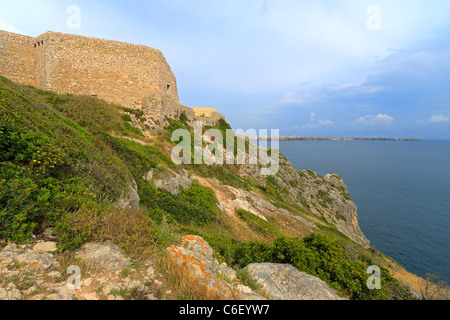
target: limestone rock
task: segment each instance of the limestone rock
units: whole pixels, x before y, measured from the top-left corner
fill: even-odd
[[[21,291],[14,287],[12,287],[5,289],[0,287],[0,300],[21,300],[23,297],[23,295]]]
[[[322,176],[312,171],[308,170],[299,171],[280,153],[278,171],[273,177],[273,180],[277,187],[286,191],[287,200],[293,204],[304,209],[310,214],[324,219],[329,223],[333,225],[341,232],[352,240],[366,247],[370,247],[370,242],[364,235],[360,229],[357,217],[357,207],[349,197],[347,186],[339,175],[335,174],[329,174]],[[257,180],[260,184],[264,185],[268,182],[261,178],[258,165],[247,165],[241,165],[240,176],[251,176]]]
[[[326,283],[320,279],[300,271],[292,265],[286,264],[262,263],[254,263],[247,266],[246,269],[263,288],[271,299],[278,300],[346,300],[341,297],[330,287]]]
[[[59,267],[59,262],[55,259],[53,255],[49,253],[41,253],[34,250],[28,249],[24,251],[4,251],[0,252],[0,260],[6,264],[11,264],[9,263],[15,262],[19,264],[30,265],[43,268],[44,269],[49,269],[52,267]]]
[[[75,254],[75,257],[87,262],[90,262],[96,265],[104,268],[110,270],[114,271],[118,269],[122,269],[130,263],[130,259],[124,256],[122,252],[122,249],[110,241],[107,241],[103,243],[94,242],[96,243],[88,243],[84,244],[80,250]]]
[[[55,284],[50,284],[46,286],[47,290],[53,292],[54,292],[46,297],[46,300],[73,300],[74,291],[73,289],[69,289],[66,283],[57,283]]]
[[[166,190],[173,195],[178,195],[179,191],[179,183],[177,179],[171,175],[168,171],[163,171],[165,172],[160,173],[156,179],[154,180],[154,184],[157,188],[161,189]]]
[[[205,240],[199,236],[189,235],[184,236],[181,244],[172,246],[166,250],[170,259],[179,265],[186,268],[190,279],[195,279],[204,286],[207,290],[220,299],[236,299],[240,300],[257,299],[264,299],[259,295],[248,290],[242,287],[240,291],[230,283],[221,278],[218,274],[233,274],[232,269],[223,265],[219,268],[219,263],[213,256],[213,250]]]
[[[3,248],[3,251],[17,251],[18,249],[17,245],[15,243],[11,243],[9,244]]]
[[[171,172],[167,171],[162,171],[161,173],[154,174],[155,178],[153,182],[156,187],[160,189],[166,190],[173,195],[179,195],[180,188],[185,189],[190,188],[192,181],[189,177],[187,171],[183,171],[182,173]],[[153,173],[152,176],[153,178]]]
[[[124,208],[134,208],[139,207],[140,199],[139,195],[137,191],[137,185],[133,178],[132,180],[128,186],[126,193],[125,199],[120,199],[115,203],[115,207],[123,209]]]
[[[57,246],[56,242],[53,242],[49,241],[47,242],[41,242],[36,244],[33,248],[33,250],[43,253],[52,252],[57,250]]]
[[[149,181],[151,181],[153,177],[154,173],[152,168],[150,171],[149,171],[143,176],[144,180]]]

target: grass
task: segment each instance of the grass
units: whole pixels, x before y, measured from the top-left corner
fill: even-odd
[[[60,250],[77,248],[81,244],[87,241],[102,241],[110,240],[122,248],[125,254],[135,259],[144,259],[150,256],[155,248],[157,235],[158,231],[156,225],[146,212],[141,209],[134,208],[124,209],[119,209],[112,206],[102,207],[95,205],[89,206],[83,205],[78,211],[68,214],[63,221],[59,222],[56,229],[60,236]]]
[[[236,209],[236,215],[246,223],[251,229],[265,237],[267,239],[273,239],[281,235],[281,233],[278,226],[272,222],[269,222],[264,220],[252,213],[242,209]]]

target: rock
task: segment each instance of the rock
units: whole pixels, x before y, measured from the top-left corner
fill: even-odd
[[[22,292],[13,286],[6,289],[0,287],[0,300],[20,300],[24,297],[23,296]]]
[[[165,171],[157,175],[159,177],[154,180],[154,184],[157,188],[161,189],[166,190],[173,195],[178,195],[179,193],[179,188],[180,188],[178,180],[174,177],[167,171]]]
[[[48,275],[50,277],[56,279],[61,278],[61,273],[57,271],[51,271],[53,272],[49,272]]]
[[[52,267],[59,267],[59,261],[55,260],[53,255],[49,253],[39,253],[38,251],[27,249],[25,252],[18,254],[13,257],[14,261],[19,264],[32,265],[32,266],[41,267],[45,269],[48,269]]]
[[[89,292],[91,293],[85,293],[80,295],[80,299],[85,300],[91,300],[89,301],[99,300],[99,299],[98,295],[94,292]],[[109,296],[108,299],[109,301]]]
[[[120,199],[113,205],[116,207],[121,209],[128,208],[135,208],[139,207],[140,199],[139,195],[137,191],[137,185],[134,179],[132,179],[132,180],[129,184],[126,191],[125,199]]]
[[[155,271],[153,267],[151,265],[147,270],[146,272],[148,276],[152,277],[154,275]]]
[[[0,251],[0,266],[7,266],[13,263],[14,261],[14,257],[18,254],[17,252],[9,251]]]
[[[49,284],[46,286],[47,290],[51,291],[55,292],[54,293],[47,296],[46,299],[49,300],[73,300],[74,291],[73,289],[69,289],[66,283],[57,283],[55,284]]]
[[[147,294],[146,296],[147,300],[157,300],[157,298],[152,294]]]
[[[320,279],[300,271],[292,265],[286,264],[262,263],[254,263],[249,265],[245,268],[263,288],[271,299],[278,300],[346,300],[335,293],[337,292]]]
[[[88,243],[84,244],[80,250],[75,254],[75,257],[87,262],[90,262],[98,266],[102,267],[111,271],[115,271],[118,269],[123,269],[130,263],[130,259],[124,256],[122,252],[122,249],[110,241],[107,241],[103,243],[94,242],[96,243]]]
[[[236,271],[231,268],[229,268],[224,262],[217,267],[217,271],[221,274],[222,274],[231,282],[232,282],[237,279],[237,276]]]
[[[333,225],[342,233],[354,241],[366,247],[370,247],[370,243],[360,229],[357,217],[357,206],[353,203],[349,197],[348,190],[341,176],[334,174],[329,174],[322,176],[312,171],[308,170],[299,171],[280,153],[279,162],[279,169],[276,175],[273,176],[273,182],[279,188],[286,191],[286,201],[291,203],[303,209],[310,214],[325,219],[327,223]],[[259,171],[258,166],[254,165],[241,165],[240,172],[240,176],[251,176],[264,185],[268,182],[261,179],[255,170]],[[309,229],[311,227],[305,224]]]
[[[17,255],[14,258],[15,262],[19,264],[37,264],[37,262],[40,256],[39,252],[33,250],[29,250],[25,252]]]
[[[160,287],[162,284],[162,282],[156,279],[155,278],[154,282],[157,287]]]
[[[143,178],[145,179],[143,180],[150,181],[151,181],[153,177],[153,169],[151,169],[148,173],[147,171],[147,175],[146,173]]]
[[[145,124],[147,127],[148,128],[154,132],[152,133],[158,134],[161,129],[152,119],[146,119]]]
[[[252,293],[252,289],[247,286],[243,285],[239,285],[235,288],[240,292],[245,294],[249,294]]]
[[[87,278],[83,280],[82,284],[87,287],[91,285],[93,281],[92,278]]]
[[[49,242],[45,242],[37,243],[33,248],[33,250],[43,253],[52,252],[57,250],[57,246],[56,242],[47,241]]]
[[[18,249],[16,244],[15,243],[11,243],[9,244],[3,248],[3,251],[17,251]]]
[[[53,233],[52,228],[49,227],[45,229],[43,233],[44,236],[51,239],[52,237],[53,239],[52,231]]]
[[[191,186],[192,182],[187,171],[183,169],[182,173],[180,173],[165,171],[155,174],[155,179],[153,182],[156,187],[160,189],[166,190],[173,195],[179,195],[180,188],[185,189],[189,188]]]
[[[181,174],[175,173],[175,177],[178,181],[180,186],[182,189],[186,189],[190,187],[192,183],[192,181],[190,177],[189,178],[189,174],[184,168]]]
[[[216,298],[221,299],[235,299],[239,300],[256,299],[264,299],[256,293],[239,291],[235,289],[233,285],[216,275],[223,273],[234,274],[230,269],[222,265],[221,270],[219,268],[219,263],[213,257],[214,251],[205,240],[199,236],[187,235],[183,237],[181,244],[172,246],[166,249],[169,258],[176,263],[184,268],[188,275],[189,279],[203,285],[206,291]]]

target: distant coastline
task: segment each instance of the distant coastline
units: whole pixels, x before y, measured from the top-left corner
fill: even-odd
[[[359,140],[368,141],[420,141],[420,138],[400,138],[396,137],[392,138],[374,137],[319,137],[297,136],[278,136],[279,141],[283,141],[298,140],[302,141],[321,140],[327,140],[336,141],[340,140],[351,141]],[[258,137],[247,137],[251,140],[272,140],[271,136],[266,137],[260,136]]]

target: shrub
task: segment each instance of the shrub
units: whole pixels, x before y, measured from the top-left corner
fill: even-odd
[[[142,179],[138,179],[138,192],[140,196],[141,202],[151,209],[150,214],[154,215],[155,219],[160,220],[164,212],[167,213],[167,219],[172,219],[177,222],[183,224],[195,223],[201,225],[216,221],[218,214],[217,200],[213,191],[209,188],[193,183],[191,187],[185,190],[181,190],[179,195],[171,195],[168,191],[159,189],[151,183],[147,182]]]
[[[156,226],[152,220],[145,211],[136,208],[118,209],[111,205],[103,207],[94,202],[86,202],[75,212],[67,214],[62,220],[58,222],[55,230],[59,237],[60,247],[61,251],[67,249],[72,250],[77,248],[86,241],[103,241],[110,240],[123,249],[126,254],[132,257],[141,259],[150,255],[155,246],[158,233]]]
[[[252,229],[264,236],[274,237],[279,234],[278,228],[274,225],[245,210],[241,209],[237,209],[236,212],[237,216],[242,220],[247,223],[248,226]]]
[[[219,250],[226,260],[240,268],[244,267],[251,263],[271,262],[276,263],[288,263],[293,265],[301,271],[319,277],[342,294],[352,299],[390,299],[394,293],[396,298],[400,296],[404,299],[410,299],[407,289],[391,276],[385,268],[381,267],[381,276],[382,288],[378,290],[369,290],[366,285],[368,277],[366,270],[369,265],[369,259],[363,256],[356,260],[351,258],[340,243],[334,237],[317,233],[301,238],[278,238],[272,242],[253,241],[249,242],[225,242],[233,249],[224,250],[224,244],[217,240],[210,243],[215,250]]]
[[[62,103],[56,94],[46,92],[36,93],[32,88],[20,87],[0,79],[0,238],[8,238],[15,241],[26,241],[34,230],[39,231],[46,226],[53,225],[63,214],[77,210],[86,199],[97,197],[98,200],[117,199],[123,191],[123,187],[129,175],[124,166],[116,156],[111,153],[109,148],[102,139],[94,136],[47,105],[46,99],[55,103]],[[33,99],[33,94],[42,100]]]

